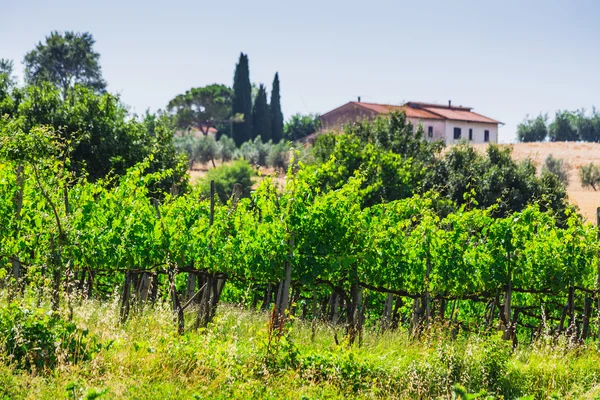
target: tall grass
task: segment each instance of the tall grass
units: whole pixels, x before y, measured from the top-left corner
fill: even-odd
[[[535,398],[597,398],[600,394],[600,358],[592,343],[575,346],[564,339],[543,338],[529,346],[521,346],[513,351],[510,344],[495,335],[488,336],[460,334],[453,339],[442,327],[436,327],[413,340],[404,329],[382,333],[374,330],[365,330],[361,346],[349,348],[344,342],[336,345],[333,335],[334,328],[326,324],[317,323],[313,341],[312,323],[295,319],[276,341],[269,340],[268,314],[227,306],[221,307],[213,323],[206,330],[188,332],[178,337],[169,304],[159,304],[138,310],[123,326],[119,322],[119,305],[116,298],[109,302],[86,301],[74,306],[73,320],[79,331],[87,331],[97,345],[88,349],[91,358],[76,362],[63,356],[55,367],[24,369],[17,364],[0,337],[0,398],[14,399],[75,398],[136,398],[140,399],[187,398],[397,398],[405,399],[453,398],[455,384],[463,385],[468,392],[508,399],[531,395]],[[27,296],[12,305],[35,311],[35,300]],[[3,297],[0,309],[6,309],[8,301]],[[23,328],[14,323],[13,330]],[[42,312],[50,310],[42,304]],[[67,312],[59,318],[68,319]]]

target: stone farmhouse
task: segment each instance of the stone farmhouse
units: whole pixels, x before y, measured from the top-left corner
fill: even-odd
[[[351,102],[326,113],[321,116],[322,132],[337,131],[341,130],[345,124],[366,119],[370,120],[381,114],[386,114],[394,111],[405,112],[407,118],[416,128],[419,124],[423,125],[425,137],[430,140],[443,140],[446,144],[450,144],[465,140],[471,143],[498,143],[498,127],[501,122],[474,112],[471,107],[457,106],[452,106],[450,101],[447,105],[413,102],[408,102],[402,106],[369,103],[361,102],[359,97],[359,101]]]

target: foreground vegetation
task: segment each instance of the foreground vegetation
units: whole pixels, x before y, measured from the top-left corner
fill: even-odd
[[[451,332],[437,324],[418,339],[412,339],[407,331],[402,329],[382,334],[372,327],[365,330],[361,347],[348,348],[347,343],[335,344],[332,325],[296,320],[281,332],[268,335],[269,313],[243,310],[235,306],[222,307],[212,323],[205,329],[179,336],[173,324],[170,306],[163,303],[147,306],[130,318],[126,324],[119,324],[119,298],[104,302],[85,301],[73,308],[73,328],[69,328],[68,314],[53,314],[44,302],[37,309],[35,301],[40,293],[30,293],[25,300],[8,304],[4,292],[0,308],[0,360],[0,398],[20,399],[71,398],[228,398],[453,398],[457,384],[483,397],[514,399],[528,395],[532,398],[596,398],[600,393],[600,357],[591,344],[574,346],[567,338],[541,337],[529,346],[523,346],[512,352],[511,345],[496,335],[471,335]],[[40,352],[45,352],[44,359],[55,363],[26,363],[40,358]]]

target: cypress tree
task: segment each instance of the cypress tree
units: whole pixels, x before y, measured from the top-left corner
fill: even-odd
[[[243,115],[243,122],[233,123],[232,136],[237,146],[251,139],[252,131],[252,107],[251,86],[249,76],[249,69],[248,58],[246,54],[241,53],[239,60],[235,70],[233,88],[234,93],[232,107],[232,115],[235,117],[237,113]]]
[[[280,93],[280,86],[278,74],[276,72],[273,82],[272,88],[270,105],[271,125],[272,139],[274,143],[278,143],[283,137],[284,129],[284,120],[283,115],[281,110]]]
[[[265,143],[271,140],[271,121],[265,86],[261,84],[259,87],[258,93],[254,103],[252,123],[252,137],[253,139],[260,135],[262,142]]]

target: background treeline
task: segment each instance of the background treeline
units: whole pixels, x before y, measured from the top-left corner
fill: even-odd
[[[589,115],[585,110],[569,111],[557,111],[553,120],[548,122],[548,115],[540,115],[535,118],[526,118],[517,128],[517,139],[522,142],[532,142],[549,140],[554,142],[557,141],[573,141],[600,142],[600,114],[594,107]]]

